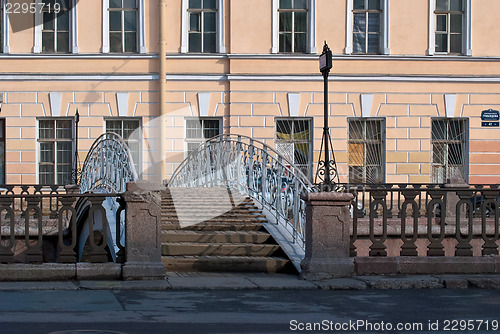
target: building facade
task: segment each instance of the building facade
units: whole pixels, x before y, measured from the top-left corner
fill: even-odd
[[[329,81],[329,123],[341,182],[392,183],[441,183],[452,177],[460,177],[470,183],[500,183],[500,130],[496,116],[500,107],[500,45],[487,37],[500,34],[496,19],[500,13],[500,5],[495,0],[205,0],[1,0],[0,79],[0,128],[1,184],[62,184],[70,182],[75,146],[74,113],[79,112],[78,149],[81,162],[94,140],[104,131],[115,131],[126,139],[140,175],[146,179],[168,178],[187,154],[208,137],[224,133],[242,134],[264,142],[300,166],[313,179],[320,148],[323,123],[323,79],[319,71],[318,56],[326,40],[334,55]]]

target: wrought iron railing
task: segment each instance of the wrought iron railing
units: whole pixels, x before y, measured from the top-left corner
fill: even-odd
[[[389,248],[392,254],[404,256],[415,256],[420,255],[435,256],[454,255],[458,256],[487,255],[498,255],[499,239],[499,214],[500,190],[498,185],[477,185],[458,187],[449,187],[445,185],[344,185],[345,189],[353,193],[352,213],[351,256],[357,256],[359,246],[363,243],[369,246],[368,256],[387,256]],[[445,244],[447,244],[447,254],[445,254]],[[444,240],[451,239],[451,243]]]
[[[88,191],[94,191],[98,189],[112,193],[121,193],[125,192],[127,182],[131,182],[137,180],[137,173],[128,147],[122,138],[118,134],[111,132],[107,132],[97,138],[91,147],[84,163],[80,178],[80,190],[83,194]]]
[[[79,213],[77,203],[87,200],[90,204],[88,208],[87,216],[90,222],[88,225],[90,238],[85,248],[87,256],[84,260],[90,262],[107,262],[109,257],[107,238],[108,222],[104,213],[103,202],[106,197],[117,198],[118,194],[79,194],[75,192],[66,192],[62,187],[52,188],[52,192],[44,192],[38,185],[32,186],[23,185],[18,187],[9,184],[7,194],[3,193],[0,196],[0,263],[35,263],[50,262],[73,263],[78,261],[78,240],[77,235],[78,231],[77,220]],[[102,236],[102,240],[96,240],[93,233],[98,229]],[[124,247],[117,240],[119,249],[124,253]],[[117,233],[119,236],[121,225],[117,224]],[[122,206],[116,216],[118,216],[124,211]],[[98,224],[99,228],[93,229]],[[22,194],[18,188],[22,188]]]
[[[168,187],[197,187],[226,186],[252,197],[271,213],[273,214],[278,225],[285,228],[292,235],[292,240],[304,249],[305,217],[305,202],[301,199],[301,195],[315,190],[311,183],[298,167],[287,161],[274,150],[263,143],[246,136],[230,135],[221,135],[210,139],[193,151],[178,167],[168,183]]]

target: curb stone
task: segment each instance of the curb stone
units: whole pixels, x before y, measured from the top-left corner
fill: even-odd
[[[429,276],[417,276],[395,277],[366,276],[363,277],[356,278],[366,283],[370,288],[381,289],[430,289],[443,288],[444,286],[438,278]]]

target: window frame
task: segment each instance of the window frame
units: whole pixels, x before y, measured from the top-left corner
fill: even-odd
[[[65,9],[68,13],[68,30],[59,30],[59,20],[58,16],[60,16],[54,12],[48,12],[48,7],[44,6],[41,14],[42,16],[42,53],[70,53],[71,49],[71,8],[72,4],[70,1],[70,8]],[[67,32],[68,36],[68,49],[63,51],[57,50],[58,42],[58,34]],[[52,34],[53,44],[54,50],[47,51],[43,50],[44,46],[43,42],[44,40],[44,35],[47,31]],[[44,23],[43,16],[47,12],[52,15],[53,25],[53,29],[44,29]]]
[[[137,54],[143,54],[147,52],[145,42],[145,9],[144,0],[136,0],[137,12],[137,19],[136,52],[123,52],[123,54]],[[102,35],[102,46],[101,53],[110,53],[110,32],[109,9],[109,0],[102,0],[102,23],[103,21],[102,28],[103,26]],[[122,54],[117,52],[111,52],[114,54]]]
[[[380,0],[380,34],[379,41],[380,45],[378,54],[383,55],[390,55],[391,51],[389,43],[389,0]],[[353,45],[354,15],[353,0],[346,0],[346,46],[344,52],[349,55],[353,54],[358,55],[371,55],[373,54],[353,53]]]
[[[351,145],[357,142],[363,143],[363,145],[367,145],[366,132],[366,122],[373,121],[380,122],[380,169],[381,175],[380,182],[374,183],[374,184],[385,183],[386,177],[386,118],[376,117],[347,117],[347,146],[348,144],[347,153],[347,162],[348,178],[348,182],[356,184],[357,182],[353,181],[354,177],[352,177],[350,169],[351,165],[350,163]],[[351,139],[350,126],[351,121],[363,121],[363,134],[361,139]],[[371,183],[367,182],[367,167],[372,167],[378,165],[368,165],[366,157],[366,149],[364,149],[363,154],[363,162],[362,183],[366,183],[373,184]],[[379,142],[373,141],[375,143]]]
[[[132,154],[132,150],[128,144],[128,138],[123,137],[124,126],[124,122],[130,122],[137,121],[138,125],[137,129],[139,129],[138,134],[139,132],[139,138],[137,138],[138,147],[138,151],[137,153],[139,161],[135,162],[134,160],[134,164],[136,168],[136,172],[140,175],[142,171],[142,163],[143,159],[142,155],[143,149],[142,143],[143,139],[142,126],[142,117],[121,117],[104,117],[104,132],[108,132],[108,121],[117,121],[121,122],[121,133],[116,133],[122,137]]]
[[[77,22],[77,0],[70,0],[69,19],[69,50],[64,52],[43,51],[42,39],[43,31],[43,13],[37,10],[35,14],[35,24],[34,42],[33,53],[52,53],[65,54],[70,53],[77,54],[79,51],[78,45]],[[44,0],[35,0],[36,5],[37,4],[36,8],[41,8],[42,4]],[[8,38],[6,43],[8,44]]]
[[[70,163],[65,163],[70,165],[71,169],[69,175],[70,181],[72,183],[75,151],[75,121],[74,117],[37,117],[37,156],[37,180],[38,184],[47,185],[67,185],[62,183],[57,183],[58,173],[58,165],[61,165],[58,161],[57,147],[57,143],[62,142],[71,142],[71,154]],[[52,121],[54,125],[54,138],[40,138],[40,121]],[[57,138],[57,121],[70,121],[71,133],[71,138]],[[53,148],[53,162],[41,162],[41,143],[54,143]],[[53,165],[53,183],[41,183],[40,167],[44,165]]]
[[[471,17],[471,0],[462,0],[463,15],[462,22],[462,49],[460,53],[456,53],[436,52],[435,42],[436,28],[437,24],[436,23],[437,19],[436,14],[436,0],[429,0],[428,9],[429,7],[428,20],[429,24],[428,31],[428,46],[427,55],[432,56],[436,55],[443,56],[472,56],[472,34],[471,30],[472,26]]]
[[[381,26],[382,18],[382,9],[379,1],[379,9],[368,9],[368,0],[363,0],[365,3],[365,8],[361,9],[357,9],[353,8],[353,18],[356,16],[356,14],[364,14],[365,18],[365,46],[363,52],[355,52],[354,47],[354,36],[359,33],[353,30],[353,54],[366,54],[364,55],[373,54],[381,54],[381,35],[382,35],[381,31],[382,25]],[[368,52],[369,48],[369,35],[370,37],[369,24],[370,14],[378,14],[379,20],[379,30],[375,33],[372,32],[371,34],[377,34],[378,36],[377,51],[373,53],[372,52]],[[353,19],[353,25],[356,20]]]
[[[219,135],[223,134],[223,117],[184,117],[184,128],[185,146],[186,158],[193,151],[189,149],[190,144],[197,144],[199,145],[203,143],[208,139],[203,136],[204,128],[205,130],[204,123],[206,121],[218,121],[219,128],[218,129]],[[201,137],[188,137],[188,121],[201,121]]]
[[[215,53],[222,54],[226,53],[225,39],[224,18],[224,0],[216,0],[216,49]],[[190,23],[189,18],[189,13],[190,13],[188,4],[189,0],[182,0],[181,35],[181,42],[180,53],[190,53],[203,55],[204,53],[209,55],[214,53],[207,53],[189,52],[189,27]]]
[[[288,117],[274,117],[274,141],[275,149],[279,152],[277,148],[277,144],[283,143],[298,143],[302,144],[306,143],[308,145],[308,149],[307,164],[305,165],[308,171],[304,171],[300,166],[304,166],[304,164],[297,164],[295,161],[295,155],[292,163],[293,163],[300,168],[303,173],[307,176],[309,180],[312,180],[313,174],[313,156],[314,152],[313,141],[313,134],[314,130],[312,117],[307,117],[292,116]],[[287,140],[278,138],[278,121],[288,121],[292,122],[292,128],[291,130],[292,134],[295,134],[294,125],[296,121],[308,121],[308,126],[309,138],[306,140],[296,140],[295,138]],[[295,147],[294,149],[294,155],[295,153]]]
[[[450,144],[459,144],[463,145],[462,148],[463,162],[462,160],[463,174],[461,175],[467,184],[469,177],[469,142],[470,122],[469,118],[463,117],[431,117],[431,136],[430,140],[431,148],[431,165],[430,178],[432,183],[438,183],[439,175],[435,173],[435,169],[437,166],[445,168],[444,175],[444,179],[442,183],[445,183],[450,176],[448,175],[449,165],[449,159],[448,157]],[[449,123],[454,121],[457,122],[461,122],[464,127],[463,140],[454,140],[448,138],[449,131]],[[433,137],[432,129],[434,121],[442,121],[446,122],[446,136],[447,138],[435,140]],[[446,145],[446,151],[443,157],[444,162],[440,164],[434,161],[435,154],[434,145],[436,142],[441,143]]]
[[[297,53],[307,53],[308,28],[309,12],[309,8],[278,8],[278,27],[280,27],[281,15],[283,13],[291,13],[291,19],[292,17],[291,26],[291,31],[282,31],[278,28],[279,38],[279,48],[281,48],[281,35],[286,33],[291,35],[291,51],[286,51],[279,49],[279,53],[285,53],[283,54],[290,53],[292,54]],[[305,13],[306,21],[305,32],[297,32],[295,26],[296,14],[299,13]],[[305,40],[304,51],[296,51],[295,48],[296,47],[295,42],[295,34],[305,34]],[[297,0],[289,0],[294,2]]]

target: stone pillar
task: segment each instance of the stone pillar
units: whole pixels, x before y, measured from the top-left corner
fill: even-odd
[[[165,269],[161,260],[161,189],[159,185],[153,184],[142,181],[132,182],[127,184],[127,189],[123,196],[126,203],[126,241],[125,239],[126,260],[122,269],[122,275],[124,280],[158,279],[165,280]]]
[[[301,264],[302,269],[301,278],[309,280],[315,280],[339,277],[351,277],[354,273],[354,260],[349,256],[350,250],[350,229],[351,221],[349,213],[349,207],[353,198],[352,193],[322,192],[320,193],[309,193],[302,198],[306,201],[306,244],[305,257]]]
[[[453,226],[456,224],[456,207],[460,199],[454,190],[459,189],[469,188],[469,185],[465,183],[465,181],[460,177],[453,177],[447,180],[448,182],[443,186],[448,190],[452,190],[446,192],[445,205],[446,214],[445,219],[445,224]],[[462,207],[462,211],[460,213],[461,218],[465,219],[466,212],[465,211],[465,207]]]

